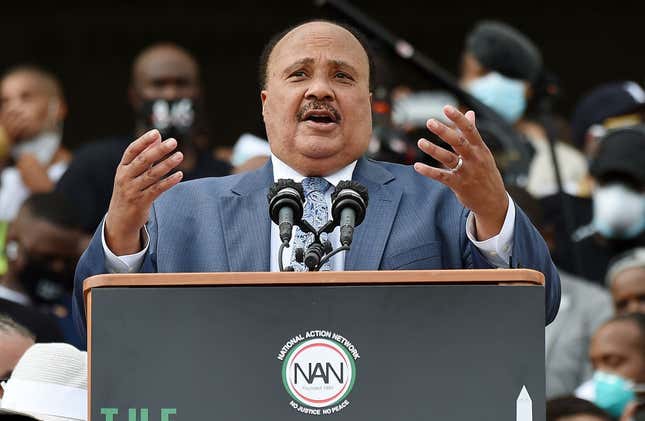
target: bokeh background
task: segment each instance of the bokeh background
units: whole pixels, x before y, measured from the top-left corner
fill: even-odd
[[[70,111],[65,130],[65,142],[70,146],[108,135],[130,133],[132,126],[132,113],[128,106],[126,93],[130,72],[130,63],[137,52],[150,43],[165,40],[175,41],[194,53],[202,65],[209,119],[215,143],[231,146],[244,130],[263,135],[257,80],[257,61],[264,44],[274,33],[301,20],[318,17],[338,17],[331,9],[318,7],[313,0],[209,2],[187,2],[140,0],[134,1],[116,0],[108,2],[52,2],[40,4],[29,2],[3,3],[0,7],[0,72],[14,64],[27,62],[47,67],[60,77],[66,90]],[[631,79],[641,83],[645,82],[642,28],[645,4],[612,2],[577,4],[573,2],[481,2],[470,5],[462,2],[399,0],[395,2],[354,0],[353,4],[392,32],[407,40],[453,74],[457,72],[464,35],[479,19],[492,18],[506,21],[531,37],[541,49],[547,66],[560,78],[563,93],[555,109],[565,117],[569,117],[576,99],[593,86],[610,80]],[[431,87],[427,79],[412,68],[383,50],[389,69],[379,74],[419,88]]]

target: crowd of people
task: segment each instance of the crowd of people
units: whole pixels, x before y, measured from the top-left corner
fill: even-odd
[[[459,80],[461,89],[498,114],[524,143],[517,148],[531,152],[524,176],[504,185],[512,201],[526,213],[545,240],[559,273],[562,291],[558,316],[545,330],[547,417],[548,421],[576,419],[629,420],[645,408],[645,158],[645,92],[637,81],[612,81],[592,88],[580,98],[570,118],[554,116],[544,104],[550,100],[541,50],[526,36],[503,22],[481,22],[466,37]],[[158,129],[162,138],[177,138],[177,151],[184,157],[178,165],[183,181],[250,171],[262,167],[272,154],[266,141],[240,130],[240,141],[228,150],[212,143],[206,129],[200,68],[197,59],[183,46],[161,42],[144,49],[133,62],[128,92],[135,129],[131,134],[88,142],[72,152],[63,146],[63,124],[68,111],[63,88],[55,75],[42,68],[18,64],[0,76],[0,369],[2,373],[0,416],[15,411],[35,416],[51,415],[67,419],[85,419],[86,414],[75,405],[56,407],[57,412],[45,413],[48,403],[29,400],[24,380],[52,384],[61,379],[68,383],[51,385],[82,391],[87,389],[85,341],[72,320],[72,308],[75,266],[110,206],[117,169],[129,144],[152,128]],[[413,90],[402,81],[392,81],[388,94],[374,99],[374,129],[367,156],[408,165],[420,160],[441,167],[442,163],[419,154],[416,144],[421,136],[451,151],[451,147],[427,130],[429,117],[451,124],[440,112],[445,104],[461,106],[453,92]],[[500,172],[505,173],[505,150],[492,148]],[[70,363],[63,367],[51,363],[62,358]]]

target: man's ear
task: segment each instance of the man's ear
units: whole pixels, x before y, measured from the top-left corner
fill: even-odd
[[[265,113],[265,106],[267,98],[267,91],[265,90],[261,90],[260,97],[261,95],[262,110],[262,114],[264,119]]]
[[[62,100],[59,111],[59,116],[60,120],[64,120],[67,117],[68,113],[68,107],[66,102]]]
[[[52,114],[56,121],[63,121],[66,117],[68,112],[68,108],[66,103],[63,99],[59,98],[53,98],[52,102],[50,103],[50,107],[52,107]]]

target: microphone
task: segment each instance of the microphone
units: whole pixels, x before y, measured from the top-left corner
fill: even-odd
[[[324,244],[317,241],[313,241],[307,248],[306,252],[303,257],[304,264],[308,267],[309,271],[314,271],[316,267],[318,267],[324,256],[332,252],[333,248],[329,241],[324,241]]]
[[[280,179],[272,185],[267,196],[269,204],[269,212],[271,220],[279,226],[280,239],[287,248],[291,239],[294,220],[297,225],[301,221],[303,213],[304,192],[301,184],[291,179]]]
[[[332,195],[332,215],[335,223],[340,226],[340,242],[342,246],[348,246],[351,244],[355,227],[361,224],[364,218],[368,203],[368,193],[367,188],[357,182],[344,180],[338,183]]]

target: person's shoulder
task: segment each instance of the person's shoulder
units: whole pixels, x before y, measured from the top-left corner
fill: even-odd
[[[392,176],[394,184],[402,189],[406,192],[411,193],[427,194],[429,190],[439,193],[451,193],[450,189],[442,183],[424,176],[415,171],[413,165],[408,165],[370,159],[366,159],[368,163],[389,172]]]
[[[563,291],[574,296],[579,297],[578,299],[588,303],[600,301],[603,302],[611,303],[611,297],[608,291],[604,288],[596,284],[591,281],[560,270],[560,275]]]
[[[169,200],[174,201],[178,200],[197,199],[201,196],[206,196],[210,197],[230,194],[233,187],[242,180],[245,174],[237,174],[219,177],[205,177],[181,182],[169,190],[160,197],[160,201],[165,201]]]
[[[129,138],[122,136],[114,136],[100,139],[86,143],[78,147],[74,152],[71,160],[66,170],[58,183],[59,188],[66,190],[76,190],[78,183],[86,182],[85,180],[97,178],[107,183],[111,186],[114,176],[114,174],[123,154],[129,143]]]
[[[206,188],[209,189],[215,189],[219,191],[229,190],[239,182],[241,181],[246,174],[236,174],[217,177],[208,177],[187,181],[179,184],[186,189],[195,189],[197,190]]]
[[[192,180],[200,178],[213,177],[218,177],[230,175],[233,167],[227,162],[218,159],[214,157],[209,153],[201,153],[196,167],[191,173],[185,173],[186,180]]]

